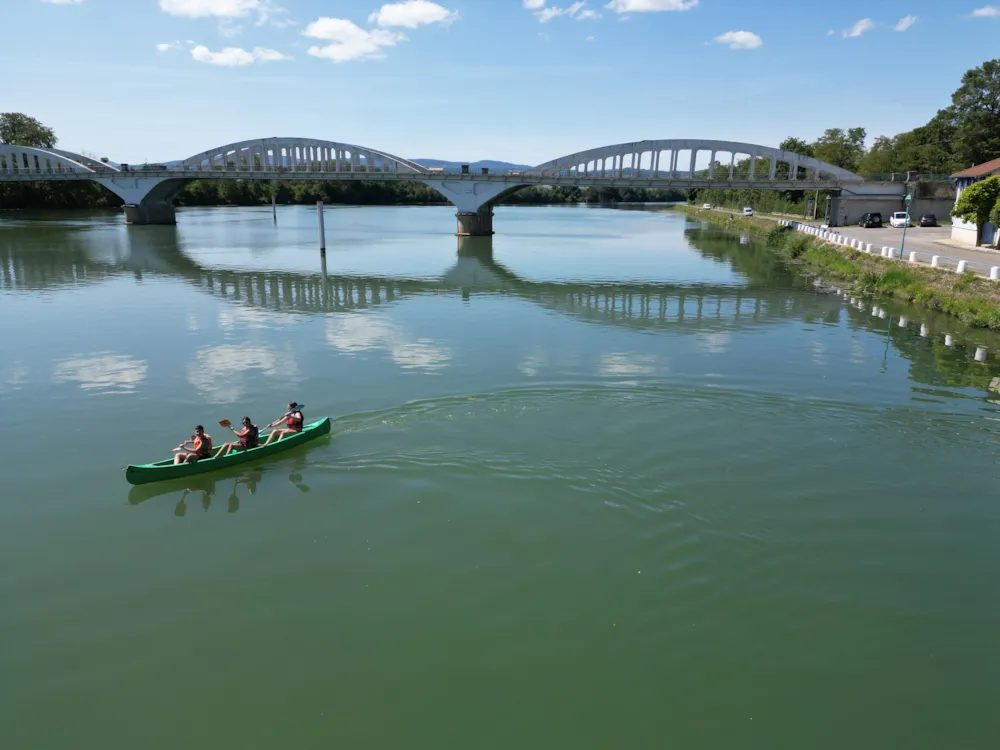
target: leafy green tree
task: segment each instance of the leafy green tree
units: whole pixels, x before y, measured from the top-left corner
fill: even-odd
[[[1000,154],[1000,59],[985,62],[982,66],[968,71],[963,77],[961,85],[953,94],[951,112],[956,128],[954,149],[961,165],[967,167],[994,159]]]
[[[990,221],[991,215],[996,209],[1000,196],[1000,176],[996,176],[975,183],[964,189],[952,211],[951,215],[972,223],[976,224],[976,245],[981,244],[984,225]]]
[[[47,149],[56,147],[57,139],[52,129],[44,126],[36,119],[20,113],[10,112],[0,113],[0,142],[13,145]]]
[[[814,156],[812,145],[801,139],[793,137],[788,137],[778,145],[780,149],[797,153],[801,155],[810,157]]]
[[[829,128],[812,146],[813,156],[820,160],[851,171],[856,171],[859,163],[865,152],[864,147],[866,132],[864,128],[850,128],[845,132],[839,128]]]
[[[950,174],[961,166],[954,153],[953,144],[955,137],[956,127],[950,110],[941,110],[925,125],[908,132],[897,135],[893,140],[894,147],[893,172],[905,172],[912,171],[933,174]]]
[[[885,136],[878,136],[874,141],[872,146],[860,160],[856,170],[861,174],[869,175],[890,173],[894,171],[895,161],[895,145],[893,139]]]
[[[989,218],[995,229],[994,242],[995,244],[1000,245],[1000,199],[998,199],[991,212]]]

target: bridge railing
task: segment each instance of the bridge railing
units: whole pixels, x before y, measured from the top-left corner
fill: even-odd
[[[29,167],[19,166],[15,164],[10,166],[0,163],[0,174],[24,175],[63,174],[69,173],[88,174],[94,174],[94,172],[87,170],[79,170],[75,168],[66,166],[48,167]]]
[[[304,172],[325,173],[353,172],[398,174],[397,170],[380,167],[372,167],[361,165],[341,164],[338,169],[335,165],[317,163],[311,164],[301,164],[286,166],[280,165],[238,164],[230,163],[224,166],[212,165],[205,166],[193,165],[183,165],[167,171],[182,171],[215,173],[224,172],[271,173],[279,174],[284,173],[300,173]]]
[[[935,174],[916,172],[910,172],[874,173],[861,175],[865,180],[873,182],[951,182],[953,178],[949,174]]]

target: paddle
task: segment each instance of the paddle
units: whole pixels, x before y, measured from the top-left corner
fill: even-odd
[[[189,442],[193,442],[196,436],[192,435],[191,438],[173,449],[173,452],[177,452],[182,450],[186,450],[185,446]]]
[[[180,500],[175,507],[174,511],[174,515],[178,517],[182,517],[185,515],[186,511],[185,499],[189,493],[189,489],[185,489],[183,494]]]
[[[272,429],[278,423],[292,414],[292,412],[286,412],[283,416],[269,424],[263,430]],[[297,404],[295,411],[300,411],[306,406],[303,404]]]
[[[225,419],[220,421],[219,422],[219,426],[229,428],[234,434],[238,434],[236,430],[232,426],[231,420]]]
[[[229,499],[228,512],[233,513],[237,512],[239,508],[239,499],[236,490],[240,480],[239,475],[235,479],[233,489]]]

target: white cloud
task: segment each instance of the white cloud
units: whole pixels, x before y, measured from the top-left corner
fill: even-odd
[[[835,36],[836,34],[835,30],[831,29],[830,28],[827,32],[827,36]]]
[[[750,50],[760,48],[763,44],[761,37],[755,33],[747,31],[730,31],[717,36],[714,41],[719,44],[725,45],[734,50]]]
[[[155,46],[158,53],[164,53],[172,49],[178,48],[176,43],[159,43]]]
[[[65,5],[72,4],[79,4],[83,2],[83,0],[41,0],[43,3]]]
[[[257,47],[252,52],[238,47],[227,47],[217,52],[213,52],[203,45],[197,45],[191,51],[192,58],[199,62],[226,67],[236,67],[249,65],[257,61],[265,62],[285,60],[290,60],[291,58],[273,49]]]
[[[338,18],[322,17],[308,25],[302,35],[330,42],[323,46],[313,46],[308,49],[308,55],[329,59],[335,63],[357,60],[376,59],[383,57],[383,49],[394,46],[406,38],[401,34],[381,29],[366,31],[348,20]]]
[[[383,27],[395,27],[416,28],[420,26],[435,23],[450,24],[458,18],[458,13],[428,0],[405,0],[397,3],[386,4],[370,15],[368,22]]]
[[[871,30],[875,27],[875,23],[869,18],[864,18],[857,21],[850,29],[843,32],[843,38],[854,38],[859,37],[863,34]]]
[[[915,24],[918,20],[917,16],[907,15],[898,21],[892,30],[899,32],[905,32]]]
[[[591,35],[586,38],[586,41],[591,42],[595,41],[596,37],[593,35]]]
[[[571,17],[575,15],[584,7],[585,3],[581,0],[565,8],[557,7],[546,7],[535,13],[540,23],[546,23],[553,18],[565,15]]]
[[[232,38],[237,36],[243,32],[243,26],[229,19],[224,19],[219,23],[218,28],[219,34],[225,38]]]
[[[984,17],[991,18],[1000,17],[1000,9],[994,6],[988,5],[981,8],[974,10],[972,14],[973,17]]]
[[[612,0],[604,7],[617,13],[642,12],[681,11],[690,10],[698,5],[701,0]]]
[[[286,61],[294,59],[276,50],[268,48],[256,47],[253,51],[253,55],[256,60],[263,62]]]
[[[402,369],[418,369],[428,371],[442,369],[450,364],[452,353],[448,348],[435,341],[425,338],[411,339],[404,331],[387,319],[368,313],[360,313],[328,317],[325,326],[325,336],[327,344],[344,353],[353,354],[366,351],[379,350],[387,351],[395,363]]]
[[[63,360],[57,363],[53,371],[52,379],[54,383],[77,383],[82,390],[96,390],[108,393],[121,393],[133,391],[145,379],[148,369],[145,361],[126,356],[100,352],[97,356],[84,357],[80,356]]]
[[[542,8],[545,4],[545,0],[523,0],[523,7],[530,10],[536,10]]]
[[[265,20],[268,16],[281,10],[270,0],[159,0],[159,6],[162,11],[171,15],[193,18],[217,17],[222,18],[240,18],[256,13],[260,20]]]
[[[577,15],[577,20],[596,20],[601,18],[601,14],[591,9],[584,9]]]

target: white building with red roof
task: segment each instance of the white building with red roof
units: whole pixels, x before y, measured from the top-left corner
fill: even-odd
[[[1000,175],[1000,157],[958,172],[952,175],[956,185],[956,202],[964,189],[976,182],[995,175]],[[953,217],[951,239],[962,244],[975,247],[977,238],[976,224]],[[998,231],[992,223],[988,223],[984,226],[981,244],[986,245],[996,243]]]

